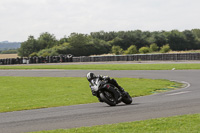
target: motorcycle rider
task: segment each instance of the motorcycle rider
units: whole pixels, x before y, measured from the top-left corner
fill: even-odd
[[[119,85],[115,79],[112,79],[108,76],[97,75],[97,77],[94,73],[90,72],[87,74],[87,79],[90,83],[90,85],[89,85],[91,89],[93,96],[97,96],[95,90],[94,92],[94,87],[93,87],[96,80],[97,79],[108,81],[108,83],[112,84],[113,85],[119,89],[119,90],[122,94],[122,96],[126,94],[126,93],[122,87],[120,86]],[[101,101],[99,97],[98,96],[99,100],[100,101]]]

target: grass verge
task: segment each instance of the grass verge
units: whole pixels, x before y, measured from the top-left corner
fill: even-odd
[[[82,78],[60,77],[0,77],[0,112],[5,112],[31,109],[51,107],[63,106],[79,104],[82,104],[98,102],[97,98],[92,96],[89,86],[89,84],[86,78]],[[128,91],[132,97],[147,95],[154,93],[156,91],[163,90],[163,88],[173,89],[181,86],[180,83],[173,82],[166,80],[141,79],[125,78],[116,78],[120,85],[124,87],[126,91]]]
[[[50,131],[46,131],[34,132],[37,133],[199,133],[200,125],[200,114],[192,114],[194,115],[189,115],[177,116],[165,118],[152,119],[148,120],[131,122],[123,123],[108,125],[97,126],[89,127],[85,127],[69,129],[63,130],[65,129],[54,130]]]
[[[88,64],[90,65],[86,64],[63,65],[31,65],[13,66],[0,66],[0,69],[56,69],[73,70],[171,70],[175,68],[177,70],[197,69],[200,69],[200,64],[196,63],[193,63],[189,64],[185,63],[183,64]]]

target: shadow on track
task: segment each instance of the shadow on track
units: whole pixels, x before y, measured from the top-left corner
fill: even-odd
[[[110,106],[108,105],[103,107],[114,107],[112,108],[117,107],[115,108],[120,107],[133,106],[140,105],[140,103],[133,103],[128,105],[126,104],[119,104],[115,106]]]

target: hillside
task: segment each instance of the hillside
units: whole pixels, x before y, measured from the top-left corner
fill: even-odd
[[[15,49],[20,48],[21,44],[21,42],[14,42],[2,41],[4,42],[0,42],[0,50],[2,50]]]

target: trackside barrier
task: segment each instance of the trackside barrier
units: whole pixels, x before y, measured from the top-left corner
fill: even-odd
[[[166,53],[168,54],[142,54],[124,55],[106,56],[87,56],[73,57],[71,54],[67,55],[52,56],[40,57],[21,58],[14,58],[4,59],[0,59],[0,65],[4,65],[21,64],[27,64],[46,63],[52,63],[71,62],[100,62],[119,61],[165,61],[170,60],[174,61],[181,60],[200,60],[200,53],[174,53],[170,54]]]
[[[0,59],[0,65],[5,65],[20,64],[29,64],[44,63],[56,63],[67,62],[71,62],[73,61],[72,57],[73,59],[73,55],[69,54],[70,55],[64,55],[54,56],[38,57],[21,58],[12,58],[4,59]]]
[[[73,57],[73,61],[71,62],[100,62],[117,61],[165,61],[170,60],[174,61],[179,60],[200,60],[200,53],[178,53],[174,54],[175,53],[171,54],[142,54],[124,55],[106,56],[87,56]]]

